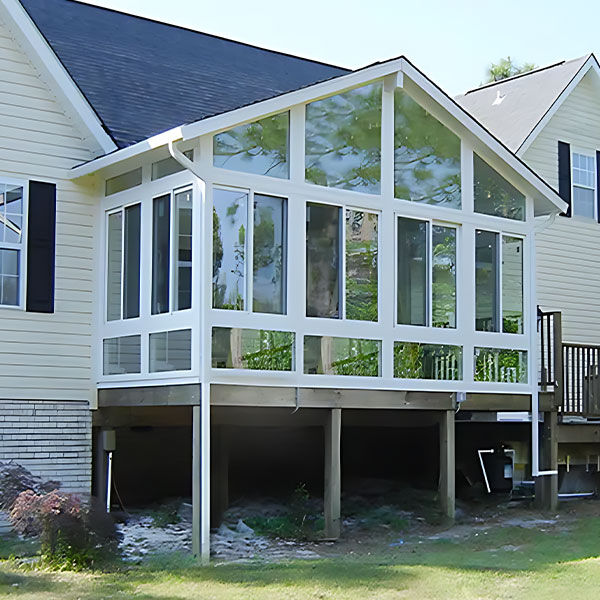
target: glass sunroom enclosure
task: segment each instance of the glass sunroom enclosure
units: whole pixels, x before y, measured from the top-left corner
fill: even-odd
[[[146,161],[108,173],[102,205],[103,290],[98,318],[99,344],[98,379],[100,386],[142,385],[146,382],[199,382],[388,389],[468,391],[525,391],[531,388],[533,309],[531,274],[534,202],[519,189],[512,170],[405,77],[405,87],[392,89],[379,80],[199,137],[183,146],[201,180],[161,149],[146,153]]]

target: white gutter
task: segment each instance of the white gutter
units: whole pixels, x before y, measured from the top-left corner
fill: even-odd
[[[535,325],[537,322],[537,301],[533,301],[530,320],[531,324],[530,341],[530,346],[532,355],[532,359],[530,363],[533,367],[530,374],[533,380],[532,390],[531,411],[532,443],[532,476],[534,477],[558,475],[556,470],[541,471],[539,463],[539,390],[537,378],[538,352],[537,351],[537,328]],[[532,234],[533,236],[533,242],[531,246],[530,271],[530,296],[535,299],[536,297],[536,242],[535,237],[536,233],[540,233],[552,225],[556,217],[556,213],[551,213],[545,221],[538,227],[534,227]]]
[[[208,565],[210,560],[210,409],[210,387],[208,375],[206,354],[207,326],[207,312],[201,304],[200,321],[203,347],[201,353],[200,365],[201,387],[200,416],[200,443],[201,447],[200,474],[200,531],[193,531],[194,541],[200,533],[200,560],[203,565]],[[176,146],[176,142],[181,141],[181,135],[179,139],[168,139],[167,144],[170,156],[197,178],[201,192],[203,209],[201,222],[203,227],[208,210],[206,210],[206,184],[196,164],[182,153]],[[206,277],[200,276],[200,301],[204,302],[206,298]],[[203,265],[202,256],[198,264]]]

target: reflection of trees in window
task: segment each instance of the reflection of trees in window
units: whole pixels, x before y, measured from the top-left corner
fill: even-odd
[[[432,323],[433,327],[456,328],[456,229],[436,225],[432,225]]]
[[[253,261],[253,311],[281,314],[285,312],[285,286],[284,259],[286,240],[286,230],[285,199],[255,194],[254,199]]]
[[[265,370],[291,371],[293,367],[293,349],[295,338],[294,333],[290,332],[214,327],[212,333],[212,368],[233,368]]]
[[[473,154],[474,166],[474,208],[476,212],[496,216],[523,221],[525,220],[525,196],[476,154]]]
[[[462,348],[458,346],[427,344],[412,342],[394,342],[394,377],[406,379],[420,379],[453,381],[462,380]]]
[[[381,154],[381,84],[375,83],[308,104],[306,108],[306,139],[305,176],[307,181],[316,184],[379,194],[381,174],[380,162]]]
[[[308,374],[319,374],[378,377],[380,373],[380,358],[381,342],[374,340],[370,340],[350,338],[339,338],[327,336],[304,336],[304,372]]]
[[[528,378],[527,373],[527,352],[520,350],[485,348],[475,348],[475,367],[474,380],[486,382],[519,383],[527,383]]]
[[[460,139],[424,109],[407,94],[401,90],[396,90],[394,111],[395,119],[394,131],[395,135],[395,198],[459,208],[461,204],[460,181]]]
[[[341,208],[333,206],[320,204],[308,203],[307,208],[306,241],[307,280],[306,299],[307,316],[316,317],[339,318],[340,314],[340,288],[339,284],[340,270],[340,258],[339,253]]]
[[[289,113],[286,112],[267,117],[254,122],[236,127],[228,131],[215,135],[213,139],[213,161],[215,166],[245,172],[284,178],[289,178],[288,146],[289,132]]]
[[[378,219],[376,214],[352,210],[346,210],[346,318],[358,320],[377,321],[378,311],[378,268],[377,264],[378,258],[377,238]]]
[[[247,193],[215,189],[214,194],[213,223],[213,307],[226,309],[243,310],[245,301],[245,257],[247,206]]]

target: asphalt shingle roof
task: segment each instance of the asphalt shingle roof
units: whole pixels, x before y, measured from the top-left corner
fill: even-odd
[[[244,44],[203,33],[69,0],[21,0],[23,5],[101,120],[118,147],[122,148],[177,126],[196,121],[312,84],[348,73],[345,69]]]
[[[465,94],[456,98],[458,103],[513,151],[517,151],[531,132],[586,62],[590,54],[580,58],[556,64],[471,90]]]

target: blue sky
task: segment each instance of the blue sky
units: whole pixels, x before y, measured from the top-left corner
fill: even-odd
[[[167,0],[85,0],[89,3],[120,10],[253,44],[352,68],[403,54],[453,96],[485,81],[487,65],[508,54],[517,62],[533,62],[539,66],[584,55],[598,48],[598,24],[600,20],[600,3],[596,0],[581,0],[577,3],[560,0],[430,0],[309,0],[282,2],[278,0]]]

